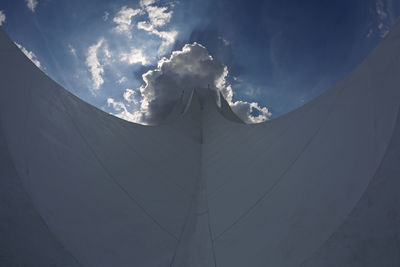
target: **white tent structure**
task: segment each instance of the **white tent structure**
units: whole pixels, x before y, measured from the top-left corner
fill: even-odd
[[[233,267],[298,266],[309,267],[326,266],[400,266],[400,24],[399,20],[391,31],[364,62],[338,84],[319,97],[296,110],[274,120],[252,125],[242,124],[224,101],[219,109],[211,95],[201,107],[194,91],[186,108],[181,99],[163,124],[156,126],[143,126],[116,118],[84,102],[68,92],[40,71],[13,43],[0,29],[0,266],[136,266],[140,267],[165,266]]]

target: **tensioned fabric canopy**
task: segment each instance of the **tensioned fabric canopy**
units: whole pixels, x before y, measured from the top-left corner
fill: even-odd
[[[186,106],[180,98],[162,125],[145,126],[128,122],[107,114],[72,95],[38,69],[0,29],[0,266],[140,266],[258,267],[273,266],[400,266],[400,21],[396,22],[392,30],[369,56],[343,80],[319,97],[294,111],[265,123],[246,125],[235,116],[223,98],[219,108],[211,93],[201,106],[195,91]]]

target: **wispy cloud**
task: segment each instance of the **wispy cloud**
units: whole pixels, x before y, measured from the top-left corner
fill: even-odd
[[[129,62],[127,63],[132,64],[141,63],[142,65],[146,65],[150,64],[145,55],[141,49],[138,49],[132,46],[130,52],[126,53],[122,53],[120,59],[124,62]]]
[[[127,80],[128,79],[124,76],[122,76],[118,81],[117,79],[117,83],[120,84],[125,83]]]
[[[160,46],[158,51],[159,55],[163,55],[174,42],[178,34],[179,33],[175,30],[165,31],[160,31],[155,28],[150,22],[146,21],[140,21],[137,26],[138,28],[148,32],[153,35],[155,35],[161,38],[162,42]]]
[[[38,1],[36,0],[26,0],[27,7],[33,12],[35,12],[36,6],[38,5]]]
[[[70,44],[68,44],[68,48],[70,53],[71,54],[75,57],[77,57],[76,49]]]
[[[143,9],[147,12],[151,24],[155,27],[161,27],[169,23],[172,17],[173,11],[171,10],[167,10],[170,8],[166,7],[161,7],[154,5],[155,1],[149,0],[145,1],[141,1],[140,4]]]
[[[376,13],[377,21],[374,27],[369,29],[368,33],[367,34],[367,38],[371,38],[374,34],[378,34],[382,37],[386,36],[394,22],[393,8],[393,4],[392,0],[376,0],[374,12]]]
[[[173,9],[172,11],[173,4],[169,3],[165,6],[158,6],[154,0],[140,0],[140,8],[136,9],[126,6],[122,6],[120,10],[116,14],[113,19],[113,23],[117,25],[113,29],[115,33],[123,34],[131,39],[135,28],[145,31],[150,35],[154,35],[160,38],[161,43],[160,43],[157,51],[159,56],[164,55],[176,40],[178,33],[175,29],[165,29],[172,19],[173,13]],[[140,18],[140,21],[132,19],[135,17]],[[108,13],[103,17],[104,21],[107,16]]]
[[[382,1],[384,0],[378,0],[376,3],[376,11],[380,20],[379,25],[378,23],[378,28],[380,32],[382,37],[386,35],[388,33],[392,23],[394,22],[392,11],[392,0]]]
[[[93,89],[98,90],[104,82],[104,81],[102,76],[104,72],[104,68],[102,64],[100,62],[98,56],[98,51],[105,41],[102,37],[97,43],[89,47],[87,56],[86,60],[86,64],[89,68],[89,72],[91,73],[93,85]]]
[[[18,43],[15,42],[15,43],[20,50],[39,68],[41,68],[41,64],[39,60],[37,58],[36,54],[34,52],[30,51],[29,51],[24,47]]]
[[[128,8],[127,6],[123,6],[113,19],[114,20],[112,21],[118,25],[113,29],[118,33],[124,34],[130,38],[132,37],[131,28],[132,30],[132,17],[133,17],[139,14],[141,10],[140,9],[136,9]]]
[[[155,3],[155,0],[140,0],[140,5],[141,7],[145,7],[151,5]]]
[[[165,7],[156,6],[154,0],[141,0],[140,3],[141,7],[148,16],[148,20],[138,22],[137,27],[139,29],[146,31],[151,34],[157,36],[163,40],[158,50],[159,55],[165,54],[170,46],[174,43],[178,33],[176,30],[162,30],[160,29],[168,24],[172,18],[173,12],[169,7]]]
[[[247,96],[249,96],[253,98],[260,95],[261,91],[261,89],[257,87],[258,88],[247,85],[245,89],[243,90],[243,94]]]
[[[6,16],[3,10],[0,10],[0,26],[5,22],[6,18]]]
[[[229,46],[230,44],[230,42],[221,36],[219,36],[218,39],[222,41],[225,46]]]
[[[109,12],[105,11],[103,16],[103,20],[106,21],[108,20],[109,16]]]

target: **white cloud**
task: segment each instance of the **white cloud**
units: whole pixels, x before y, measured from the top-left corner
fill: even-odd
[[[369,29],[368,33],[367,34],[367,38],[371,38],[372,37],[374,32],[373,29]]]
[[[261,91],[260,88],[255,88],[251,86],[247,86],[244,90],[243,93],[248,96],[254,97],[260,95]]]
[[[164,7],[152,6],[149,5],[145,7],[145,8],[148,14],[149,19],[151,24],[156,27],[161,27],[169,23],[172,17],[173,12],[172,10],[168,11],[168,7]]]
[[[6,19],[6,15],[5,15],[4,11],[0,10],[0,26],[4,23]]]
[[[88,54],[86,60],[86,64],[89,68],[89,72],[91,73],[93,85],[93,89],[98,90],[104,82],[102,75],[103,75],[104,71],[104,67],[100,62],[98,56],[98,51],[105,41],[102,37],[97,43],[89,47],[88,52]]]
[[[140,0],[140,8],[137,9],[129,8],[123,5],[113,19],[114,24],[118,24],[114,27],[114,31],[121,34],[125,34],[127,37],[132,38],[133,27],[136,25],[137,29],[146,31],[148,34],[157,36],[161,39],[161,43],[158,48],[158,55],[164,55],[175,41],[178,34],[177,30],[166,30],[165,27],[172,19],[173,12],[172,8],[173,4],[169,3],[168,6],[157,6],[154,0]],[[143,19],[136,24],[132,18],[139,15],[147,15],[147,19],[143,20]]]
[[[105,11],[103,16],[103,20],[106,21],[108,20],[109,16],[109,12]]]
[[[36,0],[26,0],[27,7],[33,12],[35,12],[36,7],[38,3],[38,1]]]
[[[70,44],[68,44],[68,48],[70,53],[75,57],[77,56],[76,51],[76,49]]]
[[[185,45],[182,50],[173,52],[169,58],[162,58],[158,63],[158,67],[147,72],[142,76],[145,84],[139,88],[140,94],[140,110],[133,113],[140,123],[153,124],[158,122],[163,118],[173,105],[183,90],[191,90],[195,88],[201,97],[206,97],[208,84],[211,86],[211,89],[221,91],[230,105],[240,118],[249,123],[261,122],[268,119],[271,115],[266,107],[261,107],[257,102],[233,101],[234,92],[230,84],[227,83],[228,69],[223,65],[210,56],[206,48],[198,43],[194,43]]]
[[[390,29],[392,24],[394,23],[394,18],[392,10],[393,9],[393,5],[392,0],[377,0],[375,6],[375,11],[377,15],[378,22],[376,28],[379,33],[382,37],[386,36]],[[368,38],[372,37],[374,30],[370,29],[367,35]]]
[[[163,27],[170,22],[173,14],[173,10],[169,10],[169,7],[161,7],[154,5],[155,1],[153,0],[141,0],[140,4],[143,10],[147,13],[148,17],[147,21],[139,21],[136,28],[146,31],[151,34],[157,36],[163,40],[158,50],[158,55],[164,55],[174,42],[178,34],[177,30],[159,30]]]
[[[155,3],[155,0],[140,0],[140,5],[142,8],[153,4]]]
[[[261,107],[258,103],[254,102],[237,101],[235,102],[230,102],[231,109],[243,120],[247,123],[259,123],[268,120],[271,116],[272,115],[270,111],[269,111],[267,107]],[[253,114],[254,111],[256,111],[256,115]]]
[[[21,48],[21,50],[35,65],[39,68],[41,68],[41,64],[39,60],[37,58],[36,54],[34,52],[30,51],[29,51],[24,47],[21,45],[17,43],[15,43],[20,50]]]
[[[129,8],[126,6],[122,6],[120,10],[113,19],[113,22],[117,24],[117,26],[113,29],[117,32],[125,35],[131,38],[132,36],[131,32],[132,26],[132,17],[133,17],[137,15],[142,11],[139,9],[135,9]]]
[[[148,22],[144,21],[140,21],[140,23],[139,21],[137,25],[138,29],[146,30],[144,31],[150,32],[154,30],[155,30],[153,26]]]
[[[142,21],[140,21],[137,26],[138,28],[146,31],[161,38],[162,42],[160,46],[158,51],[159,55],[163,55],[174,42],[178,34],[178,32],[174,30],[168,31],[160,31],[155,28],[150,22]]]
[[[378,0],[376,3],[376,12],[381,20],[383,20],[387,18],[388,17],[388,13],[385,10],[385,4],[383,0]]]
[[[104,43],[103,50],[104,56],[107,58],[111,58],[112,54],[108,47],[107,43]]]
[[[217,38],[222,41],[225,46],[229,46],[230,44],[230,42],[224,38],[220,36]]]
[[[109,108],[110,106],[117,112],[115,113],[110,113],[113,115],[125,120],[135,122],[139,120],[139,115],[137,112],[131,113],[128,111],[126,106],[123,102],[115,101],[116,100],[112,98],[108,98],[107,100],[107,104]]]
[[[123,94],[123,97],[127,102],[136,104],[138,103],[136,97],[136,92],[134,90],[127,88]]]
[[[147,60],[147,59],[142,50],[136,48],[132,46],[130,52],[128,53],[122,53],[119,60],[127,62],[130,64],[133,64],[140,63],[143,65],[147,65],[151,63]]]
[[[117,79],[117,83],[120,84],[125,83],[127,80],[128,79],[124,76],[122,76],[118,81]]]
[[[216,87],[220,90],[231,107],[231,108],[237,115],[240,118],[247,123],[259,123],[269,119],[272,115],[270,111],[266,107],[262,107],[256,102],[237,101],[233,101],[234,92],[230,84],[227,83],[228,71],[227,67],[224,65],[224,70],[222,74],[218,78],[215,83]]]
[[[172,31],[163,31],[155,32],[154,34],[158,35],[159,37],[163,39],[161,46],[159,48],[158,53],[161,55],[165,54],[169,48],[173,45],[178,34],[178,32],[174,30],[170,30]]]
[[[125,109],[125,104],[122,102],[114,101],[116,100],[112,98],[108,98],[107,100],[107,104],[108,106],[112,106],[116,111],[120,111],[124,109]]]

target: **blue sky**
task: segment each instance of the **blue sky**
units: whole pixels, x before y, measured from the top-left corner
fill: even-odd
[[[378,0],[296,1],[292,0],[274,1],[199,0],[159,1],[152,0],[126,1],[2,0],[0,4],[0,23],[11,38],[47,74],[67,89],[92,104],[108,112],[132,121],[149,124],[156,123],[171,107],[182,91],[188,92],[195,87],[202,93],[209,83],[213,89],[222,91],[237,114],[248,122],[258,122],[277,117],[306,103],[333,85],[361,62],[383,37],[400,13],[400,1]]]

